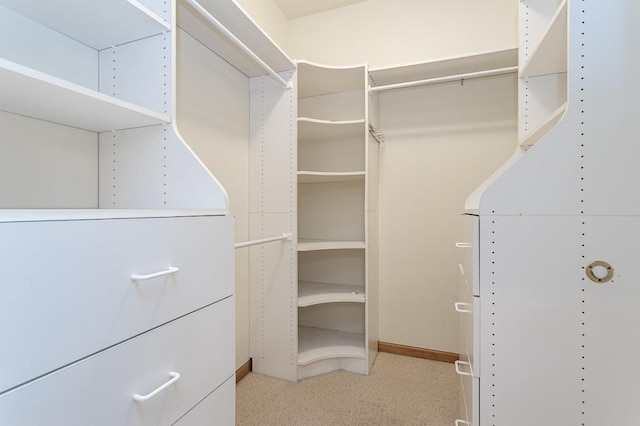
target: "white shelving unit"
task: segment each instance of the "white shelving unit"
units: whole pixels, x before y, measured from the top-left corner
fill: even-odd
[[[375,356],[376,349],[369,346],[375,331],[366,329],[375,310],[368,302],[367,293],[374,285],[368,281],[370,268],[376,268],[366,255],[370,251],[367,223],[369,209],[367,191],[375,183],[368,172],[376,166],[370,161],[370,151],[378,147],[369,146],[368,130],[368,83],[366,66],[346,67],[327,67],[299,60],[298,65],[298,227],[298,357],[298,379],[337,369],[343,369],[367,374]]]
[[[7,260],[0,335],[7,345],[0,358],[12,371],[0,379],[0,415],[2,424],[45,424],[54,419],[64,425],[108,424],[188,424],[196,415],[218,425],[234,422],[235,333],[234,329],[233,226],[225,190],[182,139],[176,121],[177,22],[239,69],[245,67],[258,76],[265,73],[250,54],[239,48],[183,0],[106,0],[101,2],[0,0],[0,200],[1,254]],[[203,10],[237,33],[276,69],[293,69],[293,64],[232,1],[204,1]],[[154,388],[163,396],[148,402],[133,395],[154,394]]]
[[[520,0],[520,48],[519,137],[523,147],[467,200],[465,208],[474,224],[469,258],[463,262],[464,275],[473,290],[473,320],[466,329],[468,360],[474,374],[464,376],[467,414],[472,425],[609,424],[637,424],[640,417],[632,405],[640,396],[637,386],[640,375],[626,366],[626,360],[640,356],[640,344],[630,338],[625,328],[640,319],[635,309],[619,309],[637,298],[634,242],[640,233],[640,206],[636,194],[638,146],[629,142],[638,131],[635,124],[640,56],[627,46],[640,36],[640,30],[634,23],[640,16],[640,8],[632,0],[617,0],[605,3],[573,0]],[[603,263],[599,277],[588,273]]]

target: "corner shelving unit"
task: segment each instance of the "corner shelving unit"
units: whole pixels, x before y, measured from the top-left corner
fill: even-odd
[[[340,368],[367,375],[376,353],[371,341],[377,342],[376,329],[368,327],[376,313],[367,296],[374,286],[369,269],[376,267],[367,255],[370,249],[368,232],[369,204],[368,190],[374,184],[371,171],[378,165],[370,157],[377,146],[370,146],[368,131],[368,79],[366,66],[342,67],[329,67],[298,61],[298,173],[298,245],[298,299],[298,380]]]
[[[562,119],[567,108],[567,60],[568,0],[555,0],[550,2],[523,3],[522,18],[525,25],[521,40],[519,82],[519,145],[526,151]]]

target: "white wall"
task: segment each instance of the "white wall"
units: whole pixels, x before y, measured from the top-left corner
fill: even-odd
[[[254,21],[281,49],[286,50],[287,44],[287,28],[288,22],[284,14],[273,0],[234,0]]]
[[[183,31],[178,31],[178,103],[177,119],[180,132],[191,148],[229,193],[230,211],[235,218],[235,241],[248,241],[249,179],[249,79]],[[249,360],[249,267],[247,250],[237,250],[236,255],[236,369]]]
[[[349,6],[289,21],[288,30],[288,40],[286,50],[290,57],[297,59],[305,59],[323,64],[336,65],[367,63],[372,67],[388,66],[423,61],[436,58],[460,55],[478,51],[510,48],[517,45],[518,0],[369,0]]]
[[[387,138],[381,153],[380,204],[380,341],[458,353],[458,319],[452,305],[457,301],[459,250],[453,245],[458,241],[468,241],[461,214],[466,196],[512,154],[516,146],[517,109],[516,100],[517,78],[513,75],[504,76],[442,84],[382,93],[380,101],[381,128]]]

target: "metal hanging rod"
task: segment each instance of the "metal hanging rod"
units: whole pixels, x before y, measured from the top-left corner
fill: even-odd
[[[378,128],[374,128],[370,123],[369,126],[369,132],[378,143],[384,143],[384,135],[382,131]]]
[[[381,86],[370,86],[369,91],[373,92],[410,87],[422,85],[441,83],[476,78],[498,75],[507,74],[517,72],[518,68],[517,66],[474,72],[448,76],[441,77],[409,82],[385,85]]]
[[[241,248],[268,243],[273,242],[285,240],[290,241],[293,235],[289,233],[284,233],[280,236],[248,241],[234,244],[236,249]]]
[[[283,79],[279,74],[270,67],[256,54],[250,49],[230,31],[223,25],[202,6],[195,0],[184,0],[190,5],[208,21],[224,34],[229,39],[248,55],[275,79],[282,85],[283,89],[292,89],[292,84]]]

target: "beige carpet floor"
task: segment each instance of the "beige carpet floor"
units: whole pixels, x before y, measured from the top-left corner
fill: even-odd
[[[459,381],[452,364],[407,357],[380,352],[369,376],[340,371],[334,372],[293,383],[251,373],[237,384],[236,421],[237,426],[286,426],[381,425],[452,426],[459,413]]]

